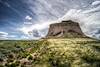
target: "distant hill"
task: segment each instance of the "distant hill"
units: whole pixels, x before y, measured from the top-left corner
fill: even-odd
[[[76,38],[79,37],[77,38],[83,37],[87,37],[82,31],[78,23],[70,20],[66,21],[62,21],[61,23],[57,23],[51,24],[47,35],[46,38]]]

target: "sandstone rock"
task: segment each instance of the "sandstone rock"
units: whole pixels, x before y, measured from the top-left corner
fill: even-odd
[[[66,21],[62,21],[61,23],[57,23],[51,24],[47,35],[46,38],[72,38],[83,37],[87,37],[82,31],[78,23],[76,22],[74,22],[70,20]]]

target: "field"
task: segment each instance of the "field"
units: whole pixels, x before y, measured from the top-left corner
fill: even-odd
[[[65,38],[61,39],[61,38],[59,39],[41,39],[37,41],[37,40],[32,41],[34,40],[28,41],[18,41],[2,40],[0,42],[0,67],[100,67],[100,41],[92,39],[86,38]]]

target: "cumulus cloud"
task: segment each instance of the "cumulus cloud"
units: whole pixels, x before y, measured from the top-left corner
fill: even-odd
[[[25,19],[24,24],[29,25],[33,24],[32,23],[32,17],[28,15],[25,17]]]
[[[18,30],[24,33],[24,34],[29,36],[30,37],[36,38],[36,37],[39,38],[44,37],[46,35],[50,24],[55,23],[57,22],[55,21],[49,21],[51,22],[47,21],[49,22],[39,23],[29,26],[24,26],[20,28],[18,28]],[[38,33],[38,34],[37,35],[37,33]],[[37,36],[38,36],[39,37],[37,37]]]
[[[30,20],[32,20],[32,17],[28,16],[26,16],[25,19]]]

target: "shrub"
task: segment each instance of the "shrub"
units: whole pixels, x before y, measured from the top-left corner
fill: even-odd
[[[30,54],[28,57],[28,60],[32,60],[33,58]]]

